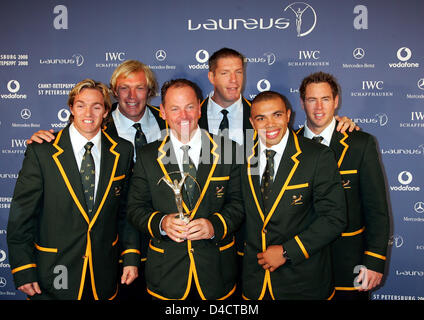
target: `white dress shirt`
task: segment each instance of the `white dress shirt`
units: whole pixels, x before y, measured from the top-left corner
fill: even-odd
[[[275,151],[276,153],[274,156],[274,169],[275,167],[273,179],[274,182],[279,166],[280,162],[286,147],[289,135],[289,129],[286,129],[286,131],[283,137],[279,143],[269,148],[266,147],[266,145],[262,143],[261,139],[259,139],[259,169],[260,171],[259,180],[261,183],[263,173],[264,173],[266,166],[267,161],[266,160],[266,156],[265,151],[268,149]]]
[[[170,129],[170,138],[177,160],[180,171],[183,172],[183,157],[184,153],[181,147],[185,145],[189,145],[190,147],[188,153],[191,160],[197,169],[199,164],[202,143],[201,138],[201,131],[198,126],[189,142],[186,144],[184,144],[180,141],[178,139]]]
[[[94,195],[96,196],[97,189],[100,175],[101,151],[101,131],[98,132],[95,137],[90,140],[88,140],[78,132],[73,123],[72,123],[69,128],[70,139],[75,157],[78,166],[78,170],[80,170],[83,157],[86,151],[85,147],[86,143],[90,141],[94,144],[91,150],[91,154],[92,154],[95,166],[95,184]],[[96,199],[96,197],[93,198]]]
[[[308,127],[306,122],[305,121],[304,132],[304,137],[311,139],[316,136],[320,136],[324,138],[323,139],[320,143],[329,146],[330,144],[332,135],[334,131],[336,125],[336,121],[334,117],[333,118],[333,119],[329,125],[319,134],[316,134],[311,131]]]
[[[112,117],[117,130],[118,136],[130,142],[134,145],[134,138],[137,130],[133,126],[136,122],[129,119],[122,114],[119,110],[119,105],[112,113]],[[155,117],[148,107],[146,105],[146,108],[142,118],[137,122],[140,123],[143,132],[146,137],[148,143],[155,141],[161,138],[160,128],[157,122]],[[136,158],[136,153],[134,151],[134,162]]]
[[[226,109],[228,112],[227,116],[229,121],[229,138],[234,141],[238,143],[239,145],[243,145],[244,134],[243,127],[243,105],[241,96],[235,103],[226,108],[223,108],[215,102],[212,97],[215,93],[212,91],[209,95],[208,103],[207,108],[207,115],[209,132],[216,135],[218,134],[219,127],[221,122],[223,118],[222,110]]]

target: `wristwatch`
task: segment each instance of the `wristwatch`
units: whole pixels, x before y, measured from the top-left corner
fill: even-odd
[[[291,263],[291,260],[289,256],[288,255],[287,250],[284,250],[283,252],[283,256],[286,260],[286,264],[289,263]]]

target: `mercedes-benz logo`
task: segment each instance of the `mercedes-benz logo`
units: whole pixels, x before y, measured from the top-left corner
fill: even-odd
[[[424,90],[424,78],[422,78],[418,80],[417,85],[419,89]]]
[[[0,288],[5,287],[7,283],[6,279],[4,277],[0,277]]]
[[[357,49],[354,49],[353,53],[353,57],[358,60],[363,58],[365,56],[365,52],[364,49],[360,48],[355,48]]]
[[[28,109],[22,109],[20,114],[22,119],[26,120],[30,118],[31,116],[31,111]]]
[[[419,214],[424,213],[424,202],[418,201],[420,202],[415,203],[414,208],[415,212],[419,213],[421,213]]]
[[[160,49],[156,51],[155,56],[158,61],[162,61],[166,59],[166,52],[164,50]]]

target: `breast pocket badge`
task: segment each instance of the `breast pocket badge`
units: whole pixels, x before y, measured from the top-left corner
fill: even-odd
[[[350,182],[351,182],[350,180],[344,181],[346,180],[342,180],[342,184],[344,189],[350,189],[351,187]]]
[[[114,195],[117,197],[119,197],[121,194],[122,187],[120,186],[115,186],[114,189]]]
[[[216,198],[221,198],[223,197],[225,193],[224,192],[224,186],[217,186],[216,189]]]
[[[299,205],[303,204],[303,195],[299,194],[300,195],[293,195],[292,197],[292,201],[291,205]]]

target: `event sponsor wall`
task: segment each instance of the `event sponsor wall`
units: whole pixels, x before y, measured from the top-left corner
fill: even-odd
[[[256,1],[252,0],[178,1],[164,0],[122,1],[28,1],[4,1],[0,13],[0,164],[0,299],[25,299],[24,295],[15,289],[9,263],[6,239],[8,215],[14,187],[24,155],[27,138],[40,129],[60,130],[66,125],[69,113],[66,103],[68,93],[75,83],[89,77],[108,83],[113,69],[125,59],[138,59],[154,70],[160,86],[169,78],[186,77],[198,83],[206,96],[212,89],[207,77],[207,58],[216,50],[225,46],[240,50],[247,58],[247,73],[244,96],[250,100],[260,91],[271,89],[281,92],[287,96],[295,113],[294,127],[298,128],[305,120],[299,101],[298,87],[302,78],[312,72],[321,70],[335,74],[342,86],[340,114],[353,118],[360,127],[377,138],[386,175],[392,225],[386,277],[383,286],[372,294],[372,299],[424,299],[424,198],[423,194],[424,124],[424,43],[421,32],[424,28],[424,2],[419,0],[384,0],[365,1],[309,0],[300,3],[289,0]],[[150,103],[158,106],[161,98],[155,97]]]

